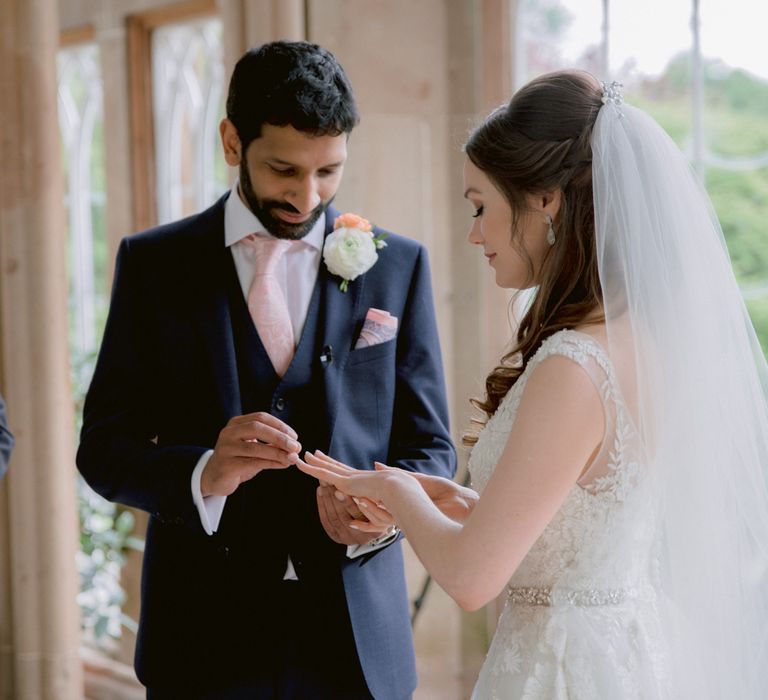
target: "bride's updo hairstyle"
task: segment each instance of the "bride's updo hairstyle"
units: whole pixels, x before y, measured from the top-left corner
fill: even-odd
[[[521,374],[527,363],[545,339],[561,329],[577,326],[598,309],[602,298],[596,257],[592,175],[591,135],[602,101],[601,87],[589,74],[575,71],[563,71],[544,75],[533,80],[515,94],[509,104],[496,109],[472,132],[464,150],[473,164],[486,174],[508,201],[512,210],[510,242],[527,262],[531,283],[538,286],[534,299],[519,326],[516,343],[487,377],[485,400],[474,399],[472,403],[490,417]],[[549,250],[537,275],[519,234],[519,222],[527,207],[526,195],[550,192],[559,188],[562,193],[561,207],[554,224],[556,240]],[[464,435],[464,443],[470,445],[477,441],[477,434]],[[481,425],[486,421],[474,420]]]

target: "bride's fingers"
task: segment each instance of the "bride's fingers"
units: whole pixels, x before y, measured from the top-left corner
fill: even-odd
[[[382,531],[382,527],[369,521],[353,520],[348,523],[349,527],[355,530],[370,533],[373,535],[380,535]]]
[[[380,462],[374,462],[375,469],[380,471],[391,470],[395,470],[396,468],[382,463]]]
[[[305,461],[312,466],[324,469],[329,472],[339,475],[348,475],[357,471],[346,467],[337,465],[331,462],[326,459],[322,459],[307,451],[304,456]]]
[[[324,459],[338,467],[354,471],[358,471],[347,465],[327,455],[320,450],[316,448],[315,453],[319,458]]]
[[[340,489],[345,477],[330,470],[323,466],[318,466],[309,464],[300,458],[297,458],[296,464],[301,471],[327,484],[331,484]]]
[[[348,466],[338,461],[331,458],[320,450],[316,449],[313,453],[310,453],[314,458],[330,466],[334,466],[340,468],[351,469]]]
[[[326,456],[321,456],[307,451],[304,458],[315,464],[323,466],[338,473],[353,473],[357,471],[339,462],[330,459]]]
[[[388,527],[394,523],[394,519],[388,511],[369,499],[363,497],[359,497],[354,499],[361,511],[370,522],[382,526]]]
[[[440,484],[440,478],[433,475],[416,472],[408,472],[424,489],[428,491],[432,486]]]
[[[367,470],[355,470],[342,466],[340,467],[322,460],[307,452],[304,459],[297,458],[297,466],[304,472],[317,479],[331,484],[346,495],[361,497],[375,497],[378,491],[379,478],[374,472]]]

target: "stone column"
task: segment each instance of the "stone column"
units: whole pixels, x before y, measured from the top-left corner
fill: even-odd
[[[78,588],[75,560],[77,529],[74,466],[74,427],[67,347],[67,291],[63,181],[57,113],[56,57],[58,42],[58,9],[56,0],[4,0],[0,5],[0,83],[5,97],[0,103],[0,161],[4,165],[0,171],[0,383],[8,404],[9,420],[17,440],[8,475],[0,490],[0,685],[0,697],[17,700],[76,700],[83,695],[79,656],[79,620],[76,599]]]

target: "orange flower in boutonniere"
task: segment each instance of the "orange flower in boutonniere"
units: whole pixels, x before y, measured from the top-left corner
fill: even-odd
[[[378,261],[378,251],[387,245],[384,240],[386,234],[374,235],[372,226],[369,221],[353,213],[347,213],[337,217],[334,223],[334,231],[326,238],[323,250],[323,258],[331,273],[341,277],[340,290],[346,292],[350,283],[370,269]]]

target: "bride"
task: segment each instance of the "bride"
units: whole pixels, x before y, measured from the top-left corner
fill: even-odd
[[[472,447],[469,466],[475,491],[441,479],[376,465],[376,469],[354,470],[320,453],[306,455],[299,468],[355,498],[369,519],[356,525],[378,531],[391,521],[400,527],[428,571],[464,609],[478,609],[503,592],[507,600],[473,696],[478,699],[755,699],[768,697],[768,371],[737,288],[719,227],[708,200],[678,148],[648,115],[623,103],[618,84],[602,85],[583,72],[558,72],[533,80],[473,131],[466,146],[465,195],[476,211],[468,240],[481,248],[501,287],[535,290],[512,349],[487,378],[479,429],[464,438]]]

